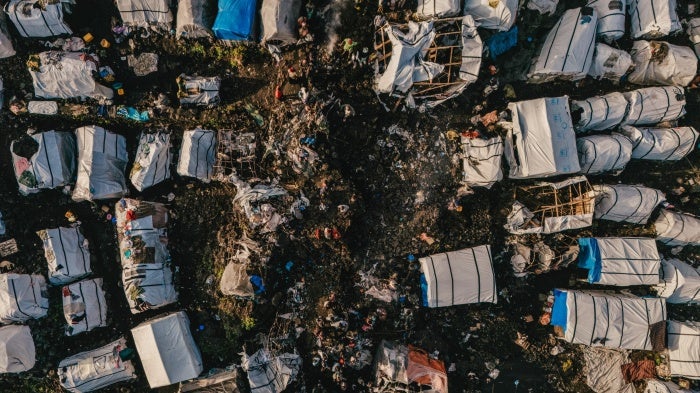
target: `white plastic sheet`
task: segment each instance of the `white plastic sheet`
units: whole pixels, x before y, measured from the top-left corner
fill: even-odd
[[[665,201],[665,195],[659,190],[637,185],[616,184],[614,185],[603,185],[593,186],[597,194],[597,199],[594,212],[594,218],[619,222],[627,222],[635,224],[646,224],[651,215],[658,205]]]
[[[57,372],[60,383],[63,388],[73,393],[81,393],[94,391],[119,382],[136,379],[136,372],[130,360],[125,361],[120,358],[119,353],[127,347],[126,338],[121,338],[117,340],[99,348],[89,351],[79,353],[66,358],[59,363]]]
[[[654,125],[664,121],[670,121],[679,119],[686,113],[685,108],[686,101],[684,91],[682,88],[674,86],[665,86],[663,87],[649,87],[623,93],[629,104],[628,111],[622,123],[624,125]]]
[[[50,115],[54,115],[58,113],[58,104],[54,101],[30,101],[27,106],[28,112],[33,114]]]
[[[5,373],[17,373],[27,371],[34,367],[35,363],[35,347],[29,326],[19,325],[10,325],[8,326],[0,327],[0,374]]]
[[[461,140],[463,152],[463,168],[464,176],[463,180],[469,187],[481,187],[490,188],[497,182],[502,180],[503,176],[501,168],[501,164],[504,147],[502,139],[499,136],[487,139],[475,138],[469,138],[462,136]]]
[[[594,135],[577,138],[577,148],[582,174],[598,174],[607,173],[618,174],[624,170],[632,155],[632,142],[622,134],[614,133],[608,135]]]
[[[598,15],[597,33],[598,37],[608,42],[616,40],[622,37],[625,32],[625,19],[627,0],[588,0],[587,6],[595,9]]]
[[[88,55],[77,52],[70,52],[50,51],[39,53],[38,58],[38,68],[28,70],[31,75],[36,96],[48,99],[59,98],[65,99],[70,98],[103,98],[110,99],[114,96],[112,90],[96,83],[92,75],[97,70],[96,61],[89,60],[90,56],[96,59],[94,55]]]
[[[686,86],[690,84],[697,72],[697,66],[698,60],[696,54],[688,47],[675,45],[664,42],[639,40],[634,42],[631,53],[634,64],[634,68],[628,77],[629,82],[642,85],[663,85]]]
[[[302,360],[298,354],[285,353],[275,356],[271,355],[266,349],[261,349],[250,356],[244,355],[242,362],[242,367],[247,373],[252,393],[281,393],[288,385],[294,381],[301,368]]]
[[[34,275],[9,273],[7,274],[0,274],[0,323],[8,324],[14,322],[25,322],[30,319],[37,319],[46,316],[48,309],[48,296],[46,283],[44,277],[40,275]]]
[[[106,130],[98,126],[87,126],[78,128],[75,132],[78,142],[78,173],[75,187],[71,198],[76,201],[118,198],[124,195],[128,190],[126,184],[124,172],[128,161],[128,157],[126,149],[126,141],[124,137]]]
[[[72,30],[63,22],[63,2],[57,2],[53,4],[46,4],[42,7],[33,7],[37,2],[33,0],[12,0],[5,6],[4,10],[16,27],[18,32],[24,37],[34,37],[38,38],[72,34]]]
[[[123,23],[130,26],[147,27],[154,25],[165,28],[169,28],[173,20],[173,16],[169,6],[169,0],[116,0],[116,4],[121,16]]]
[[[292,44],[297,41],[297,20],[300,15],[301,9],[301,0],[263,0],[261,9],[262,35],[261,41],[264,44],[268,42],[285,45]]]
[[[630,17],[631,33],[631,38],[636,39],[643,38],[652,39],[661,37],[676,33],[682,29],[681,25],[676,12],[677,4],[676,0],[627,0]]]
[[[651,285],[657,285],[661,281],[659,276],[661,260],[657,248],[655,240],[651,238],[617,237],[594,238],[597,247],[597,251],[594,256],[600,265],[600,274],[597,281],[590,282],[594,284],[618,286]]]
[[[603,43],[596,43],[595,49],[591,65],[587,75],[597,79],[608,79],[614,82],[618,82],[631,68],[632,64],[632,58],[630,54],[620,49],[615,49]],[[612,0],[618,2],[620,0]]]
[[[671,381],[663,381],[654,379],[650,379],[646,381],[646,385],[644,393],[698,393],[698,390],[692,390],[684,389],[680,388],[677,384]]]
[[[661,274],[662,282],[655,287],[657,291],[657,296],[665,298],[668,303],[679,304],[700,304],[700,269],[694,268],[690,265],[677,259],[668,259],[662,261],[661,265],[662,269]]]
[[[623,120],[628,108],[628,103],[623,94],[618,92],[613,92],[605,95],[593,97],[581,101],[571,100],[571,112],[580,112],[579,120],[574,125],[576,132],[583,132],[595,130],[606,130],[618,126]]]
[[[700,57],[700,17],[696,17],[688,19],[687,29],[686,31],[689,37],[690,41],[693,45],[694,52]]]
[[[87,242],[77,226],[72,228],[62,227],[38,231],[37,234],[43,242],[44,252],[48,265],[48,276],[49,282],[53,285],[61,285],[69,283],[85,277],[91,273],[90,254]]]
[[[692,152],[700,134],[692,127],[656,128],[644,128],[628,126],[624,126],[619,130],[633,142],[632,158],[639,159],[663,161],[676,161],[681,159]]]
[[[668,357],[671,375],[693,379],[700,379],[700,322],[694,322],[690,321],[682,322],[670,320],[667,323],[667,335]]]
[[[83,332],[87,332],[99,327],[107,326],[107,306],[105,298],[105,293],[102,288],[102,278],[94,278],[67,285],[62,288],[63,306],[64,316],[66,320],[67,324],[65,331],[67,336],[73,336]]]
[[[38,146],[37,152],[28,159],[15,154],[13,150],[15,142],[11,142],[10,149],[19,191],[24,195],[37,192],[43,189],[58,188],[72,183],[76,174],[76,166],[75,157],[77,150],[75,136],[68,132],[56,132],[52,130],[31,135]]]
[[[657,235],[657,240],[668,246],[700,245],[700,218],[686,213],[675,212],[667,210],[661,210],[661,213],[654,223]]]
[[[193,177],[207,183],[211,180],[212,169],[215,161],[216,143],[216,132],[209,130],[204,130],[197,128],[193,130],[185,131],[183,135],[181,149],[177,167],[177,173],[181,176]]]
[[[418,0],[417,10],[416,12],[420,17],[427,18],[440,18],[454,16],[459,14],[461,8],[460,6],[461,0]]]
[[[139,143],[133,165],[130,175],[130,179],[135,188],[140,191],[155,185],[170,178],[170,168],[172,156],[170,149],[170,134],[163,132],[149,133],[143,132],[139,139]]]
[[[215,10],[209,7],[210,2],[207,0],[179,0],[177,12],[176,35],[179,38],[200,38],[209,37],[213,35],[211,28],[213,24],[213,17]]]
[[[507,31],[512,27],[516,20],[518,8],[518,0],[491,0],[466,0],[464,7],[464,14],[472,16],[480,28],[491,29],[502,31]],[[495,6],[491,5],[495,3]]]
[[[181,105],[196,105],[200,106],[217,105],[220,101],[219,91],[221,80],[218,76],[212,77],[200,77],[188,76],[181,74],[177,80],[179,87],[178,96]]]

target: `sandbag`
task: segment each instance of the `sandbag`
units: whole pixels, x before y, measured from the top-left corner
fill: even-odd
[[[635,67],[628,77],[629,82],[644,85],[662,85],[685,86],[689,85],[696,75],[698,59],[695,53],[688,47],[669,44],[665,42],[640,40],[634,42],[631,54]]]

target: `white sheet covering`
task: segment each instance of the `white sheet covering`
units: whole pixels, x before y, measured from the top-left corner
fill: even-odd
[[[622,172],[631,158],[632,152],[632,142],[624,135],[617,133],[613,133],[609,135],[594,135],[577,138],[577,148],[581,169],[581,173],[590,175],[606,173],[618,174]]]
[[[31,135],[38,145],[38,151],[28,159],[14,154],[13,149],[15,142],[10,145],[14,169],[19,191],[24,195],[38,192],[42,189],[58,188],[72,183],[76,175],[76,163],[75,158],[77,151],[75,136],[68,132],[56,132],[52,130]]]
[[[505,155],[510,168],[509,173],[510,178],[519,179],[545,177],[579,172],[580,168],[576,151],[576,142],[568,102],[568,97],[558,97],[554,98],[544,98],[510,103],[508,107],[512,114],[513,128],[509,130],[505,142]]]
[[[685,114],[685,96],[683,88],[672,86],[666,86],[662,87],[649,87],[623,93],[629,104],[628,111],[622,124],[625,125],[654,125],[664,121],[677,120]]]
[[[507,31],[512,27],[516,20],[518,8],[518,0],[466,0],[464,7],[464,14],[472,16],[480,28],[491,29],[502,31]]]
[[[628,10],[630,14],[631,30],[630,34],[633,39],[645,38],[646,39],[652,39],[661,37],[676,33],[682,29],[681,25],[676,12],[677,3],[676,0],[627,0],[628,4]]]
[[[302,360],[299,355],[290,353],[284,353],[277,356],[272,356],[266,349],[260,349],[251,356],[244,355],[242,362],[242,367],[247,373],[252,393],[281,393],[290,383],[294,381],[301,368]]]
[[[80,56],[87,56],[79,52],[42,51],[38,56],[38,68],[30,68],[29,72],[32,77],[35,92],[35,96],[48,99],[59,98],[65,99],[70,98],[102,98],[111,99],[114,91],[96,83],[91,74],[96,71],[96,63],[89,60],[82,60]],[[94,55],[90,56],[96,59]]]
[[[629,363],[629,357],[627,351],[623,350],[612,349],[596,347],[583,347],[582,350],[585,363],[586,384],[595,392],[618,393],[635,393],[634,385],[625,383],[621,368],[623,364]]]
[[[154,25],[165,28],[169,28],[173,20],[173,16],[169,6],[169,0],[116,0],[116,4],[121,16],[123,23],[130,26],[147,27]]]
[[[96,349],[79,353],[66,358],[59,363],[57,372],[60,383],[63,388],[73,393],[80,393],[91,392],[119,382],[137,379],[136,373],[131,361],[124,361],[119,357],[119,352],[127,348],[126,338],[122,338]]]
[[[152,389],[172,384],[197,377],[203,370],[201,355],[190,332],[190,322],[184,310],[165,315],[143,323],[131,329],[135,344],[149,384]]]
[[[657,285],[661,281],[659,276],[661,260],[654,239],[650,238],[616,237],[608,238],[595,238],[599,251],[601,267],[600,279],[594,284],[618,286],[649,285]]]
[[[6,274],[0,274],[0,323],[8,324],[15,322],[25,322],[30,319],[37,319],[46,316],[48,309],[48,299],[47,286],[44,277],[40,275],[33,275],[8,273]]]
[[[497,303],[497,294],[495,278],[492,262],[490,245],[482,245],[476,247],[427,256],[419,259],[421,271],[425,276],[427,287],[423,295],[426,307],[443,307],[455,305],[486,302]]]
[[[126,148],[126,141],[124,137],[106,130],[98,126],[84,126],[76,129],[75,133],[78,141],[78,173],[75,187],[71,198],[76,201],[108,199],[121,197],[128,191],[124,174],[128,159]]]
[[[4,13],[0,12],[0,59],[1,59],[13,56],[16,54],[10,37],[11,37],[7,28],[6,21]],[[2,104],[0,99],[0,106]]]
[[[181,74],[177,80],[179,87],[178,96],[181,105],[196,105],[200,106],[217,105],[220,101],[219,91],[221,80],[218,76],[212,77],[204,77],[188,76]]]
[[[662,282],[656,286],[658,296],[665,298],[668,303],[681,304],[700,304],[700,268],[694,268],[690,265],[677,259],[663,259],[661,264],[662,270]]]
[[[137,190],[141,191],[157,184],[170,178],[170,170],[172,155],[170,151],[170,134],[163,132],[149,133],[143,132],[139,139],[139,143],[130,176],[131,182]]]
[[[193,177],[207,183],[211,180],[212,169],[215,162],[216,142],[216,131],[204,130],[197,128],[193,130],[185,131],[183,135],[182,142],[177,168],[177,173],[181,176]]]
[[[34,7],[36,0],[12,0],[6,4],[4,10],[14,24],[20,34],[24,37],[33,37],[38,38],[72,34],[72,30],[63,22],[63,5],[61,1],[54,4],[45,4],[44,7]]]
[[[625,20],[627,0],[588,0],[587,6],[594,8],[598,14],[597,31],[598,37],[607,42],[611,42],[620,38],[625,34]]]
[[[90,262],[90,252],[88,248],[88,243],[77,226],[75,227],[62,227],[38,231],[37,234],[42,241],[45,255],[48,265],[48,276],[49,282],[53,285],[63,285],[80,279],[88,275],[92,272]]]
[[[441,18],[455,16],[459,14],[461,9],[461,0],[418,0],[417,11],[416,10],[417,15],[423,18]]]
[[[29,327],[24,325],[9,325],[0,327],[0,374],[7,373],[17,373],[27,371],[34,367],[35,363],[35,348],[31,332]]]
[[[462,136],[461,140],[463,152],[463,170],[464,176],[463,180],[469,187],[481,187],[490,188],[497,182],[502,180],[503,176],[501,168],[501,164],[504,148],[502,139],[497,136],[489,139],[473,138]]]
[[[631,52],[634,68],[628,77],[629,82],[642,85],[663,85],[688,86],[697,74],[697,66],[698,60],[696,55],[691,48],[658,41],[646,41],[640,40],[634,42]]]
[[[207,0],[179,0],[177,11],[176,36],[179,38],[202,38],[209,37],[213,35],[211,28],[213,24],[213,17],[215,13],[214,9],[210,7],[210,2]]]
[[[29,113],[35,114],[46,115],[54,115],[58,113],[58,105],[56,101],[30,101],[27,105],[27,109]]]
[[[669,320],[667,323],[667,337],[668,355],[671,375],[698,380],[700,379],[700,322],[696,322],[688,321],[684,322]]]
[[[700,218],[686,213],[675,212],[663,209],[654,224],[657,235],[657,240],[668,246],[700,245]]]
[[[596,79],[608,79],[614,82],[619,82],[621,78],[631,69],[632,63],[632,59],[631,55],[623,50],[613,48],[603,43],[596,43],[592,62],[589,70],[588,75]],[[618,0],[611,0],[617,2],[621,2]]]
[[[73,336],[83,332],[91,331],[95,328],[107,326],[107,304],[105,300],[105,293],[102,288],[102,278],[95,278],[81,281],[63,287],[62,291],[64,316],[66,320],[67,324],[65,331],[67,336]]]
[[[700,134],[692,127],[656,128],[642,128],[627,126],[623,126],[619,131],[628,137],[633,142],[632,158],[639,159],[663,161],[676,161],[681,159],[692,152]]]
[[[665,195],[659,190],[637,185],[616,184],[614,185],[600,185],[594,186],[597,196],[594,214],[595,218],[598,219],[620,222],[627,222],[635,224],[646,224],[652,213],[658,205],[665,201]]]
[[[297,40],[297,21],[301,12],[301,0],[262,0],[261,19],[262,29],[261,40],[263,44],[268,42],[285,45],[294,44]]]
[[[571,107],[572,113],[580,110],[580,120],[574,125],[576,132],[583,133],[594,130],[606,130],[618,126],[622,121],[627,111],[628,103],[623,94],[618,92],[613,92],[605,95],[592,97],[581,101],[572,100]]]

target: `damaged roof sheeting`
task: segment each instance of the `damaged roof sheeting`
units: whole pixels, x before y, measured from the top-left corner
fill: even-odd
[[[107,326],[107,306],[105,298],[105,293],[102,287],[102,278],[94,278],[85,280],[62,287],[63,306],[64,316],[66,320],[67,324],[65,331],[67,336],[73,336],[83,332],[87,332],[93,330],[94,328]]]
[[[619,125],[623,120],[627,111],[628,103],[623,94],[618,92],[613,92],[605,95],[592,97],[581,101],[571,100],[571,107],[572,117],[577,119],[574,126],[577,133],[583,133],[589,131],[597,131],[610,129]]]
[[[623,50],[613,48],[603,43],[596,43],[591,65],[588,71],[588,75],[596,79],[607,79],[615,82],[619,82],[621,78],[629,72],[632,66],[632,58],[630,54]]]
[[[695,268],[686,263],[674,258],[675,259],[664,259],[661,263],[661,274],[662,282],[655,287],[657,291],[657,296],[666,298],[667,303],[678,304],[700,304],[700,268]]]
[[[200,128],[195,128],[197,129],[185,131],[183,135],[182,142],[177,168],[177,173],[181,176],[191,177],[196,178],[206,183],[210,182],[215,161],[216,145],[216,131],[204,130]]]
[[[297,41],[297,20],[300,14],[301,8],[301,0],[262,0],[262,7],[260,12],[262,25],[261,40],[263,44],[269,43],[274,44],[288,45],[293,44]]]
[[[503,178],[503,174],[501,168],[501,164],[504,147],[502,139],[498,136],[486,139],[478,138],[472,138],[462,135],[461,140],[463,152],[463,171],[464,175],[463,179],[464,183],[471,187],[484,187],[488,189]]]
[[[170,170],[172,155],[170,151],[170,133],[160,132],[152,133],[142,132],[139,138],[139,143],[133,165],[130,174],[130,181],[139,192],[164,181],[170,178]]]
[[[124,195],[128,190],[124,173],[128,160],[128,156],[126,148],[126,141],[124,137],[106,130],[100,126],[83,126],[75,130],[78,143],[78,170],[76,182],[72,195],[72,199],[78,202],[86,200],[90,201],[104,199],[118,198]]]
[[[665,86],[663,87],[649,87],[623,93],[629,104],[627,113],[622,123],[624,125],[654,125],[666,121],[677,120],[686,113],[685,109],[686,101],[683,88],[674,86]]]
[[[625,33],[625,21],[627,0],[587,0],[587,6],[595,9],[598,15],[597,28],[597,36],[601,39],[607,42],[612,42],[622,37]]]
[[[689,47],[673,45],[666,42],[637,40],[633,44],[631,54],[634,65],[632,72],[627,76],[629,82],[641,85],[661,85],[688,86],[694,78],[697,72],[698,59],[696,54]]]
[[[612,133],[609,135],[594,135],[581,137],[576,139],[579,159],[581,169],[581,173],[593,175],[607,173],[617,175],[622,172],[630,160],[632,155],[632,142],[624,135],[617,133]]]
[[[432,358],[423,350],[411,345],[404,345],[388,341],[382,340],[377,350],[374,367],[377,393],[384,393],[409,391],[409,385],[414,383],[420,386],[421,392],[448,393],[448,381],[444,362]]]
[[[660,298],[647,298],[639,297],[629,294],[617,294],[599,291],[592,291],[555,289],[551,324],[562,328],[564,332],[562,339],[570,343],[611,348],[618,348],[634,350],[662,350],[653,338],[663,331],[663,324],[666,319],[666,307],[665,300]]]
[[[257,393],[280,393],[286,389],[296,378],[301,369],[302,363],[301,357],[297,354],[287,353],[276,355],[271,354],[267,349],[261,349],[250,356],[244,355],[242,361],[242,367],[247,373],[249,383],[252,392]]]
[[[42,275],[35,275],[9,273],[5,274],[0,274],[0,323],[8,324],[15,322],[25,322],[30,319],[37,319],[46,316],[48,309],[48,295],[46,282]]]
[[[24,325],[10,325],[8,326],[0,327],[0,374],[7,373],[18,373],[30,370],[35,364],[35,347],[31,332],[29,327]]]
[[[212,77],[208,77],[188,76],[182,73],[176,80],[178,87],[178,91],[177,95],[181,105],[195,105],[200,106],[215,105],[219,104],[220,100],[219,92],[221,80],[218,76]]]
[[[139,27],[147,27],[154,25],[166,29],[170,29],[173,20],[173,16],[169,6],[170,0],[116,0],[116,4],[121,16],[122,20],[125,25]]]
[[[0,59],[7,58],[15,55],[16,53],[13,46],[7,26],[5,17],[4,13],[0,12]],[[1,99],[0,104],[2,104]]]
[[[491,29],[502,31],[508,31],[514,24],[516,20],[518,8],[518,0],[466,0],[464,7],[464,11],[465,15],[471,15],[480,28]]]
[[[575,135],[569,108],[568,97],[545,98],[509,103],[508,107],[512,115],[513,128],[509,129],[505,141],[505,154],[509,167],[509,178],[520,179],[544,177],[575,173],[581,171],[577,155]]]
[[[697,380],[700,380],[700,323],[690,321],[682,322],[669,320],[667,327],[667,335],[668,357],[670,365],[670,372],[672,376],[684,377]]]
[[[528,75],[528,81],[536,83],[550,82],[557,79],[578,80],[585,78],[591,65],[594,51],[596,32],[597,14],[595,10],[589,7],[581,7],[567,10],[549,33],[539,54],[534,60]]]
[[[666,200],[665,195],[659,190],[637,185],[616,184],[614,185],[597,185],[593,187],[596,193],[596,203],[594,213],[595,219],[607,220],[619,222],[626,222],[645,225],[656,208],[660,204]]]
[[[630,17],[631,35],[631,39],[652,39],[666,36],[680,31],[682,27],[676,12],[677,4],[676,0],[627,0]]]
[[[10,147],[15,175],[20,193],[24,195],[38,192],[42,189],[51,189],[65,186],[73,183],[76,175],[76,159],[77,149],[75,137],[71,132],[57,132],[52,130],[33,134],[28,136],[36,142],[38,149],[31,157],[23,157],[15,154],[14,146],[20,141],[12,141]]]
[[[210,37],[214,34],[211,30],[214,17],[214,10],[209,8],[210,2],[207,0],[179,0],[177,8],[176,36],[179,38],[203,38]]]
[[[63,99],[74,98],[103,98],[110,99],[114,96],[111,89],[96,83],[93,77],[93,73],[97,72],[98,58],[94,55],[78,52],[47,51],[29,57],[27,63],[29,71],[33,81],[35,96],[48,99],[59,98]]]
[[[379,28],[375,37],[375,49],[378,53],[377,60],[377,68],[378,72],[375,76],[375,91],[379,94],[389,94],[393,96],[402,96],[407,94],[406,101],[410,108],[417,104],[432,107],[458,95],[471,83],[477,80],[481,63],[483,44],[476,29],[476,24],[470,15],[459,18],[451,18],[422,22],[410,22],[406,25],[386,24]]]
[[[657,236],[657,240],[665,245],[670,246],[700,245],[700,218],[690,214],[661,209],[661,213],[654,223]]]
[[[700,134],[692,127],[656,128],[646,128],[627,126],[622,126],[620,132],[628,137],[633,142],[632,158],[637,159],[664,161],[677,161],[691,153],[694,148]]]
[[[655,285],[659,284],[660,257],[654,239],[648,238],[619,237],[601,238],[589,238],[585,237],[578,239],[579,246],[578,267],[588,271],[588,282],[592,284],[620,286],[649,285]]]
[[[79,353],[66,358],[59,363],[57,372],[60,383],[63,388],[73,393],[91,392],[119,382],[137,379],[135,370],[130,360],[121,359],[120,353],[127,348],[126,338],[122,338],[96,349]]]
[[[416,12],[417,15],[422,18],[442,18],[455,16],[460,14],[461,8],[461,0],[418,0]]]
[[[63,285],[80,279],[92,273],[90,255],[87,240],[85,239],[78,226],[73,227],[60,227],[52,229],[46,229],[38,231],[37,234],[42,241],[44,249],[44,253],[48,264],[48,278],[51,285]]]
[[[39,38],[56,36],[61,35],[69,35],[73,33],[69,26],[64,23],[63,19],[64,5],[68,1],[42,2],[40,6],[36,6],[38,2],[34,0],[12,0],[4,6],[4,10],[16,27],[18,32],[24,37],[32,37]]]
[[[592,225],[595,200],[595,193],[585,176],[578,176],[556,183],[543,182],[530,186],[524,186],[516,188],[516,200],[507,218],[506,229],[513,234],[540,233],[546,234],[560,232],[566,230],[584,228]]]
[[[419,259],[421,267],[421,290],[423,307],[443,307],[455,305],[488,302],[497,304],[497,294],[495,278],[492,262],[490,245],[482,245],[476,247],[427,256]]]

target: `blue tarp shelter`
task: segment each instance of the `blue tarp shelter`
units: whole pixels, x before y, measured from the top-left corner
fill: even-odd
[[[257,4],[257,0],[219,0],[218,5],[218,13],[212,29],[217,38],[225,40],[237,40],[241,41],[254,39]]]

